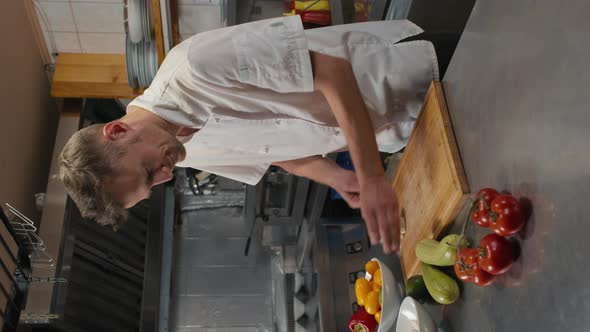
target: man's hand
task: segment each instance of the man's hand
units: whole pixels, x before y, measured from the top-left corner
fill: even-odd
[[[400,238],[400,224],[397,198],[390,184],[384,175],[371,178],[366,179],[362,182],[360,194],[360,204],[362,217],[365,221],[371,242],[374,245],[381,242],[384,253],[387,254],[398,250]]]
[[[334,161],[318,156],[309,157],[293,160],[278,162],[274,162],[273,165],[278,166],[291,173],[296,175],[305,177],[317,182],[329,186],[338,192],[351,208],[360,208],[360,186],[356,174],[352,171],[344,169],[337,165]]]
[[[399,248],[400,231],[397,199],[390,184],[383,173],[379,176],[365,177],[360,181],[357,173],[339,167],[334,161],[317,156],[312,156],[300,159],[273,163],[273,165],[279,166],[291,173],[299,176],[303,176],[331,187],[339,193],[351,208],[361,208],[361,212],[366,224],[371,242],[375,245],[380,242],[386,255]]]
[[[360,186],[355,173],[351,171],[343,169],[339,169],[334,179],[329,185],[340,194],[350,207],[356,209],[361,207],[360,198]]]
[[[338,192],[351,208],[361,208],[361,212],[366,224],[371,242],[374,245],[381,242],[384,253],[388,254],[398,249],[399,245],[400,233],[398,207],[397,199],[391,185],[384,176],[370,179],[365,182],[362,189],[354,172],[346,170],[340,170],[331,187]]]

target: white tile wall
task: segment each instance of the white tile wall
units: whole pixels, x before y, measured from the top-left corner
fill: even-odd
[[[76,27],[70,5],[68,2],[40,2],[38,10],[43,12],[40,20],[42,28],[49,31],[62,32],[76,32]],[[46,26],[48,22],[48,26]]]
[[[80,32],[79,35],[81,47],[83,53],[95,53],[118,54],[125,54],[125,33],[84,33]]]
[[[55,52],[110,53],[125,54],[124,32],[124,0],[34,0],[38,5],[38,17],[45,34],[47,44],[50,50]],[[185,39],[197,33],[222,27],[220,4],[221,0],[179,0],[179,25],[182,38]],[[56,45],[56,50],[52,50],[52,45]]]
[[[91,32],[95,33],[108,32],[114,32],[123,33],[125,32],[123,19],[124,15],[124,8],[122,3],[73,3],[71,4],[78,32]]]
[[[48,48],[55,53],[65,52],[70,53],[106,53],[125,54],[124,15],[124,0],[36,0],[38,5],[38,15],[40,23],[44,32]],[[55,44],[55,51],[51,46]]]
[[[124,3],[124,0],[39,0],[37,1],[48,2],[65,2],[63,3],[70,2],[81,2],[100,3]]]
[[[96,3],[124,3],[124,1],[122,0],[71,0],[72,3],[79,2]],[[64,0],[60,0],[62,1]]]
[[[60,52],[75,53],[80,53],[81,49],[80,42],[76,33],[72,32],[54,32],[53,34],[57,50]]]

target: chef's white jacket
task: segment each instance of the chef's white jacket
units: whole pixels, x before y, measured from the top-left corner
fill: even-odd
[[[200,130],[191,136],[179,138],[186,145],[187,157],[179,166],[195,168],[250,184],[257,184],[272,162],[284,161],[346,149],[347,144],[335,118],[322,94],[314,90],[313,78],[309,52],[313,51],[347,59],[351,64],[374,127],[379,148],[383,152],[396,152],[405,146],[431,81],[438,79],[438,66],[435,52],[431,43],[422,40],[398,43],[402,39],[421,33],[422,29],[408,21],[383,21],[341,25],[304,31],[299,16],[294,16],[253,22],[197,34],[173,48],[167,56],[149,88],[130,104],[144,108],[175,124]]]

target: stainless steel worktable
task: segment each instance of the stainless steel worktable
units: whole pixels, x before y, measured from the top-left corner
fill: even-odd
[[[465,285],[461,300],[445,309],[443,315],[448,331],[590,331],[590,287],[588,283],[590,272],[590,107],[588,96],[590,89],[590,19],[590,3],[586,0],[556,1],[552,0],[520,1],[503,0],[487,1],[477,1],[443,82],[447,102],[471,191],[487,186],[508,190],[519,196],[527,197],[532,203],[532,216],[521,239],[522,254],[516,265],[493,286],[481,289],[471,284]],[[471,225],[468,233],[479,240],[486,232]]]

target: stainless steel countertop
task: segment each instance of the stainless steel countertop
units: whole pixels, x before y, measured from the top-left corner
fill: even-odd
[[[472,193],[485,185],[508,190],[531,201],[533,208],[524,236],[520,238],[522,254],[514,267],[493,286],[481,289],[471,284],[466,285],[460,301],[447,307],[443,315],[448,331],[587,331],[590,324],[590,288],[587,282],[590,271],[589,254],[590,213],[588,198],[590,194],[590,106],[586,97],[590,84],[590,46],[588,42],[590,2],[585,0],[559,1],[541,0],[535,1],[479,1],[475,6],[443,82],[449,110]],[[486,232],[471,225],[469,233],[479,240]]]

